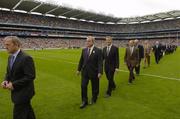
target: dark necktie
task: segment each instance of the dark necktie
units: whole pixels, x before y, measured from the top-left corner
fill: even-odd
[[[90,48],[88,48],[87,51],[87,56],[86,56],[88,60],[90,53]]]
[[[107,57],[109,54],[110,50],[110,46],[107,46]]]

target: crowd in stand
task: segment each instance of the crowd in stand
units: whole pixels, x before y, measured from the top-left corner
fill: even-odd
[[[132,33],[139,32],[154,31],[161,30],[176,29],[180,28],[180,21],[179,19],[173,20],[161,21],[149,23],[139,24],[130,24],[132,25],[124,24],[102,24],[85,22],[81,21],[71,20],[54,17],[50,17],[39,15],[35,15],[24,13],[20,13],[0,10],[0,24],[8,23],[9,24],[33,25],[38,26],[44,26],[65,28],[69,28],[76,29],[76,30],[80,29],[102,32],[98,35],[101,37],[106,37],[104,36],[99,35],[104,32],[111,33],[111,32],[116,33]],[[69,39],[59,38],[43,38],[39,37],[35,38],[30,38],[33,34],[46,36],[51,35],[70,35],[76,36],[81,36],[86,37],[87,35],[80,34],[82,33],[77,34],[77,30],[73,35],[73,31],[72,31],[68,34],[67,30],[66,33],[59,33],[65,31],[61,31],[51,30],[49,32],[41,30],[25,29],[27,30],[19,30],[19,28],[18,27],[15,31],[14,27],[13,29],[1,29],[0,32],[0,48],[3,48],[2,42],[3,36],[12,35],[22,36],[26,38],[21,38],[23,46],[23,48],[33,49],[40,48],[79,48],[84,46],[85,40],[86,39],[77,39],[73,38]],[[179,41],[177,36],[177,38],[157,39],[149,39],[149,43],[152,47],[155,43],[157,41],[162,44],[162,46],[166,47],[167,51],[168,51],[167,54],[173,50],[170,49],[172,49],[174,45],[180,46],[180,41]],[[128,43],[128,40],[119,40],[117,39],[113,41],[116,46],[119,47],[126,47]],[[106,44],[104,44],[104,40],[100,40],[98,39],[95,44],[99,47],[103,48],[102,47]],[[25,37],[28,36],[30,37]]]
[[[19,13],[6,11],[0,11],[0,23],[10,23],[15,24],[32,25],[41,26],[60,27],[67,28],[91,30],[94,31],[111,32],[116,33],[114,32],[123,33],[127,33],[140,32],[153,31],[166,30],[179,29],[180,27],[180,19],[172,20],[160,21],[148,23],[138,24],[130,24],[132,25],[126,24],[102,24],[86,22],[83,21],[71,20],[60,18],[54,17],[50,17],[39,15],[35,15],[23,13]]]
[[[72,39],[54,38],[21,38],[22,46],[25,49],[39,49],[44,48],[42,49],[51,48],[79,48],[84,47],[85,41],[85,39]],[[180,43],[179,41],[174,39],[160,40],[155,40],[151,39],[152,40],[148,40],[150,46],[153,46],[155,43],[157,41],[163,46],[163,49],[167,49],[168,52],[165,53],[168,54],[170,53],[172,48],[174,48],[174,46],[176,46],[180,45]],[[128,43],[128,40],[116,40],[112,41],[115,43],[112,43],[118,47],[126,47]],[[96,46],[101,48],[105,46],[105,44],[104,40],[96,40],[95,42]],[[1,37],[0,40],[0,47],[2,50],[3,46],[3,37]],[[145,42],[145,40],[140,40],[141,44],[144,44]]]

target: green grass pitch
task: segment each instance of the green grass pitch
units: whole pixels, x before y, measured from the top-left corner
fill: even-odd
[[[112,97],[105,99],[104,95],[107,88],[107,81],[104,74],[100,82],[100,92],[99,97],[97,103],[82,110],[78,108],[81,102],[80,87],[81,77],[76,75],[77,64],[82,50],[73,50],[69,49],[67,50],[55,50],[33,51],[27,51],[35,60],[37,76],[35,82],[36,95],[34,97],[32,101],[32,105],[36,114],[37,119],[180,119],[180,79],[180,57],[180,48],[174,54],[168,55],[163,58],[157,66],[154,61],[154,55],[151,56],[151,66],[146,69],[141,68],[141,74],[148,74],[160,76],[165,78],[144,75],[136,76],[136,80],[133,85],[128,85],[128,72],[120,72],[115,75],[115,81],[117,85],[117,89],[112,93]],[[11,103],[10,94],[8,90],[0,89],[0,119],[12,119],[12,112],[13,104]],[[4,51],[0,51],[0,77],[2,82],[5,73],[7,61],[7,53]],[[127,70],[127,69],[123,62],[124,53],[124,49],[120,49],[120,69],[123,70]],[[89,98],[91,98],[91,88],[89,84]]]

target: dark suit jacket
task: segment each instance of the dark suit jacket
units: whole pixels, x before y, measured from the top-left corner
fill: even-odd
[[[136,46],[139,48],[139,59],[140,59],[144,58],[144,47],[141,45]]]
[[[139,62],[139,50],[138,52],[139,49],[135,47],[134,48],[133,52],[131,55],[130,48],[129,46],[128,48],[126,48],[124,59],[124,60],[127,64],[127,65],[131,64],[132,66],[136,66]]]
[[[11,91],[11,96],[13,103],[18,104],[22,103],[29,102],[35,93],[34,89],[34,85],[33,81],[35,78],[35,68],[33,60],[30,56],[21,51],[20,51],[16,58],[13,66],[11,70],[10,69],[10,63],[9,65],[10,60],[10,56],[9,55],[8,61],[7,72],[5,78],[5,80],[13,82],[12,83],[14,88],[15,89]]]
[[[156,56],[159,56],[161,52],[161,45],[157,45],[159,46],[157,48],[155,44],[153,47],[153,51]]]
[[[104,47],[103,50],[103,58],[105,62],[104,61],[105,66],[105,70],[111,69],[109,70],[114,71],[115,71],[116,68],[119,68],[119,51],[117,47],[113,45],[112,44],[108,57],[107,54],[107,47]]]
[[[88,49],[86,48],[82,50],[82,52],[79,63],[78,67],[78,71],[81,71],[82,72],[82,76],[87,75],[91,78],[96,78],[98,74],[99,73],[103,74],[103,65],[102,54],[102,50],[96,47],[94,47],[90,56],[88,57],[87,58],[87,53]]]

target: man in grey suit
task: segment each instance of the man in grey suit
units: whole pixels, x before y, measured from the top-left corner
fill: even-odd
[[[6,73],[4,81],[1,84],[2,88],[7,89],[8,89],[11,91],[11,95],[12,101],[14,104],[13,115],[13,119],[35,119],[35,115],[32,108],[31,104],[31,100],[35,93],[34,89],[35,69],[34,63],[32,57],[23,52],[20,48],[21,44],[19,38],[15,36],[9,36],[4,39],[5,43],[4,43],[7,50],[10,55],[9,56],[8,60],[7,73]]]
[[[78,68],[77,70],[77,74],[79,75],[81,71],[82,78],[81,85],[81,90],[82,104],[80,106],[81,109],[87,106],[88,104],[87,88],[89,80],[91,81],[92,87],[92,98],[90,102],[90,104],[92,104],[96,103],[98,97],[99,91],[99,79],[100,79],[103,72],[103,66],[102,55],[102,51],[98,48],[94,46],[94,44],[95,38],[91,36],[88,36],[86,42],[86,48],[83,49],[82,52],[79,62]]]

